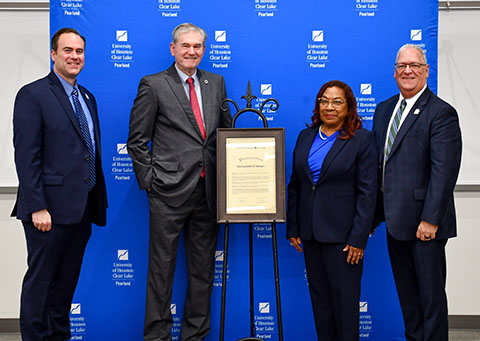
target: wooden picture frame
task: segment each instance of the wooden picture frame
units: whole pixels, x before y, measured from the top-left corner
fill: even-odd
[[[226,223],[286,222],[285,192],[285,161],[284,128],[218,128],[217,133],[217,223]]]

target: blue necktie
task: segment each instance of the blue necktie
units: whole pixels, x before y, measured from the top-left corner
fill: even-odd
[[[89,152],[89,179],[88,188],[90,192],[95,184],[96,180],[95,157],[95,153],[93,147],[92,141],[85,113],[79,101],[77,88],[73,88],[72,93],[72,97],[77,117],[79,123],[82,136],[85,143]]]
[[[401,118],[406,106],[406,101],[407,100],[403,99],[399,108],[396,113],[391,125],[388,135],[387,140],[387,144],[385,152],[385,161],[387,160],[389,156],[399,129]]]

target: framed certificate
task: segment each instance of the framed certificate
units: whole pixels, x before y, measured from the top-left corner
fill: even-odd
[[[285,222],[286,211],[285,206],[285,169],[284,128],[234,129],[219,128],[217,132],[217,222],[224,223]]]

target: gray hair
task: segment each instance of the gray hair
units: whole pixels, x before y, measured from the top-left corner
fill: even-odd
[[[424,64],[428,64],[427,61],[426,55],[424,50],[420,47],[418,45],[407,43],[400,47],[400,48],[397,53],[396,60],[397,63],[400,53],[404,50],[408,48],[412,48],[416,50],[420,53],[422,61]]]
[[[172,34],[172,38],[174,45],[177,42],[180,34],[193,31],[200,33],[201,36],[203,41],[203,45],[205,45],[205,42],[207,38],[207,34],[206,33],[203,29],[193,24],[189,23],[184,23],[179,25],[173,30]]]

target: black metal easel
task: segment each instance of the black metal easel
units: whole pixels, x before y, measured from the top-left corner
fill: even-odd
[[[228,110],[228,102],[232,103],[235,107],[237,111],[232,120],[231,128],[235,128],[235,122],[240,115],[246,112],[252,112],[258,115],[263,121],[264,128],[268,128],[267,120],[263,114],[263,108],[269,102],[274,102],[275,106],[271,104],[269,109],[276,111],[279,105],[277,99],[269,98],[263,101],[259,109],[253,109],[250,102],[258,97],[252,95],[250,82],[249,80],[246,95],[240,97],[248,101],[245,109],[239,110],[238,105],[233,100],[229,99],[222,101],[221,108],[224,112]],[[256,328],[254,318],[254,308],[253,255],[253,223],[249,223],[249,264],[250,286],[250,337],[243,338],[236,341],[264,341],[255,337],[256,333]],[[276,220],[270,222],[272,226],[272,240],[274,264],[276,298],[277,312],[277,320],[279,341],[283,341],[283,334],[281,306],[277,248],[276,235]],[[226,293],[226,280],[228,257],[229,221],[225,221],[224,251],[224,257],[222,281],[221,311],[220,328],[220,341],[224,341],[225,317]]]

